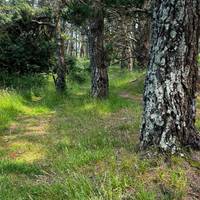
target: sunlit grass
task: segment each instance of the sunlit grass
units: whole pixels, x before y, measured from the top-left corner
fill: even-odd
[[[19,86],[15,88],[1,88],[0,105],[0,199],[5,200],[22,199],[47,200],[119,200],[126,199],[132,200],[181,199],[186,195],[189,185],[186,175],[187,171],[184,167],[185,160],[174,156],[171,161],[171,165],[167,165],[162,158],[145,159],[137,152],[138,148],[142,108],[141,98],[144,85],[144,72],[137,70],[133,72],[123,72],[116,66],[110,68],[110,94],[108,99],[101,101],[92,99],[89,94],[90,86],[90,79],[80,85],[68,79],[68,88],[66,93],[60,96],[56,94],[51,76],[41,85],[34,85],[34,78],[13,80]]]
[[[50,110],[49,108],[45,106],[39,105],[35,107],[33,104],[33,106],[27,105],[27,100],[22,97],[22,96],[18,94],[14,91],[10,91],[2,90],[0,92],[1,93],[0,100],[0,130],[6,128],[10,125],[11,122],[15,120],[17,116],[23,115],[36,116],[39,114],[42,114],[50,112]]]
[[[25,141],[27,140],[23,140],[19,141],[18,139],[18,141],[10,143],[8,147],[10,152],[9,155],[10,158],[17,161],[20,161],[28,163],[32,163],[35,161],[41,160],[44,159],[45,155],[45,150],[43,146],[39,144],[35,144],[31,142]]]

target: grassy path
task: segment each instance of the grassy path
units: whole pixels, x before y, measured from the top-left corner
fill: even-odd
[[[142,72],[122,73],[116,69],[110,71],[111,83],[111,93],[109,99],[101,102],[88,97],[89,81],[81,86],[75,83],[63,97],[57,97],[54,91],[52,81],[42,87],[38,86],[21,89],[1,91],[0,104],[0,194],[0,200],[33,200],[122,200],[136,199],[141,200],[168,199],[198,199],[200,192],[199,187],[191,184],[194,180],[199,184],[199,168],[192,166],[182,158],[174,156],[166,163],[164,158],[142,159],[141,155],[137,153],[140,123],[142,108],[141,101],[143,86]]]

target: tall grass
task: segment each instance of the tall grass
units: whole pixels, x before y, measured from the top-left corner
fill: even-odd
[[[110,77],[110,94],[108,99],[101,101],[92,99],[89,94],[90,84],[89,79],[80,84],[68,79],[68,88],[65,94],[57,96],[51,77],[7,77],[2,81],[0,94],[0,199],[5,200],[19,200],[24,199],[45,200],[115,200],[130,199],[143,200],[166,199],[183,199],[188,186],[185,172],[179,161],[172,167],[165,165],[163,160],[156,158],[152,160],[142,159],[137,152],[142,108],[141,98],[144,84],[144,72],[139,70],[132,72],[120,71],[119,67],[115,66],[109,69]]]

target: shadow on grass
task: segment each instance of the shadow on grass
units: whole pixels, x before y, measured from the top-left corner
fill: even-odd
[[[29,164],[25,162],[20,162],[8,160],[0,160],[0,173],[3,174],[7,174],[11,173],[20,174],[31,175],[29,176],[34,175],[42,174],[42,173],[38,166],[33,164]]]
[[[119,80],[111,80],[111,93],[109,98],[103,101],[95,100],[89,97],[89,90],[88,83],[82,85],[74,84],[72,88],[68,88],[68,92],[60,96],[56,94],[52,80],[49,81],[49,84],[45,84],[40,86],[32,84],[30,84],[22,89],[15,89],[14,93],[18,98],[19,104],[14,105],[14,107],[10,109],[4,110],[4,112],[8,112],[10,117],[7,124],[3,124],[6,127],[20,115],[32,118],[35,116],[38,120],[35,126],[39,126],[40,121],[39,114],[44,119],[49,113],[54,112],[52,121],[47,121],[47,135],[41,137],[38,135],[26,135],[26,127],[20,131],[20,136],[19,134],[12,140],[15,141],[21,139],[25,140],[34,144],[41,144],[46,147],[48,153],[47,157],[51,159],[56,158],[51,162],[60,168],[75,167],[80,166],[106,158],[114,154],[115,149],[125,148],[129,151],[133,152],[135,147],[136,139],[139,129],[141,106],[138,101],[133,101],[129,99],[125,99],[119,96],[120,92],[127,88],[133,78],[130,76],[124,81],[120,76]],[[2,166],[8,166],[8,169],[15,171],[23,170],[23,165],[12,162]],[[19,126],[28,123],[22,118],[18,119]],[[133,77],[135,78],[139,77],[139,73]],[[24,80],[19,82],[23,85]],[[33,132],[39,130],[30,130]],[[65,142],[69,139],[69,143]],[[12,100],[12,93],[10,99]]]

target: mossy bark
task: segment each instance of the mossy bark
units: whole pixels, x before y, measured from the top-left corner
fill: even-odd
[[[155,0],[155,6],[153,15],[152,36],[152,42],[147,75],[145,83],[144,102],[144,112],[141,133],[141,144],[142,148],[146,148],[150,146],[156,146],[165,151],[171,151],[172,153],[185,146],[189,146],[200,149],[200,139],[195,127],[195,118],[196,86],[198,71],[197,62],[199,27],[200,4],[199,0]]]

